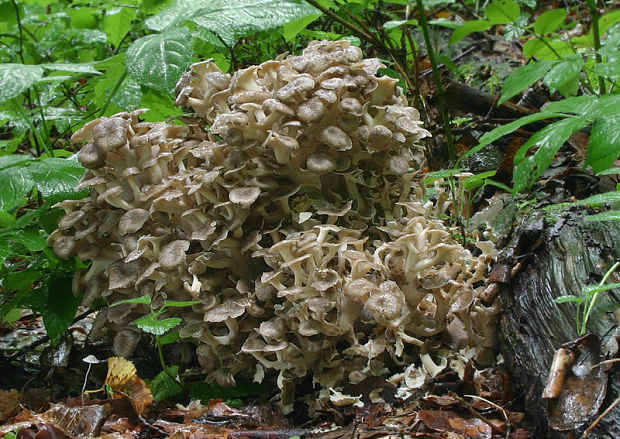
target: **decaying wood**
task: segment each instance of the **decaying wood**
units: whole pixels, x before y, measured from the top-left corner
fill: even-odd
[[[458,82],[453,82],[446,88],[445,93],[446,100],[449,107],[458,109],[465,112],[485,116],[493,109],[491,116],[497,118],[514,119],[534,113],[535,111],[523,106],[507,101],[493,108],[496,101],[496,97],[477,88]]]
[[[619,397],[620,388],[613,364],[607,364],[608,372],[597,371],[597,362],[615,356],[617,351],[617,323],[612,310],[617,309],[620,301],[613,291],[599,295],[593,315],[588,322],[588,330],[596,335],[577,339],[576,324],[576,307],[574,303],[556,303],[553,299],[565,295],[581,295],[584,287],[598,282],[609,267],[620,258],[620,225],[616,222],[588,222],[577,212],[567,212],[561,215],[546,218],[541,212],[522,219],[522,223],[513,234],[514,239],[504,252],[505,260],[521,261],[523,268],[509,283],[500,284],[504,311],[501,320],[502,351],[516,386],[521,390],[530,419],[536,423],[535,437],[566,438],[574,428],[579,435]],[[565,364],[566,380],[553,399],[543,399],[545,380],[551,369],[555,351],[561,347],[568,348],[576,353],[574,366]],[[601,419],[588,438],[620,438],[620,407],[616,406]]]

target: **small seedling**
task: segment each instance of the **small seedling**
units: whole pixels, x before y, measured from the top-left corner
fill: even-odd
[[[579,336],[583,336],[586,332],[587,322],[596,302],[597,298],[599,294],[616,288],[620,288],[620,283],[615,283],[605,284],[611,274],[615,271],[620,264],[620,262],[616,262],[606,273],[598,285],[584,287],[582,296],[567,295],[561,296],[555,299],[555,303],[574,302],[577,304],[576,323],[577,332]]]
[[[141,296],[141,297],[119,301],[111,305],[111,307],[123,304],[142,304],[149,305],[150,313],[131,322],[144,331],[155,336],[155,343],[162,368],[162,372],[152,380],[151,385],[154,400],[160,400],[184,392],[185,388],[178,375],[178,367],[174,366],[168,367],[165,363],[162,346],[173,343],[179,339],[179,331],[169,332],[180,324],[183,319],[176,317],[159,319],[160,317],[168,308],[177,307],[187,307],[201,302],[197,301],[164,301],[163,305],[159,308],[153,308],[151,298],[147,296]]]

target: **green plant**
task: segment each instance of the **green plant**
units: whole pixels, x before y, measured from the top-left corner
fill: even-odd
[[[555,299],[556,303],[574,302],[577,307],[575,315],[575,320],[577,332],[579,336],[585,335],[587,328],[587,322],[597,300],[599,294],[613,289],[620,288],[620,283],[616,283],[606,284],[609,277],[620,266],[620,262],[616,262],[605,274],[597,286],[586,286],[583,290],[583,295],[579,296],[569,295],[561,296]]]
[[[523,13],[518,3],[512,0],[495,0],[485,8],[486,20],[469,21],[455,30],[450,40],[454,43],[469,33],[487,29],[494,25],[512,25],[519,30],[513,37],[525,36],[529,38],[523,46],[523,54],[533,60],[528,64],[519,68],[505,81],[498,101],[499,105],[542,78],[551,92],[558,91],[565,98],[551,103],[540,112],[499,127],[481,137],[478,145],[470,150],[465,156],[472,154],[492,142],[530,123],[542,120],[549,121],[547,126],[537,132],[519,149],[514,158],[513,192],[529,190],[550,164],[555,154],[572,134],[588,126],[592,126],[585,165],[590,165],[596,173],[611,166],[620,152],[619,132],[616,127],[620,116],[620,97],[617,93],[618,67],[620,60],[620,26],[615,26],[620,20],[620,11],[611,11],[599,17],[594,1],[588,1],[592,24],[591,28],[584,36],[568,36],[566,23],[567,11],[563,9],[553,9],[542,14],[532,23],[528,25],[528,15]]]
[[[141,296],[141,297],[119,301],[109,305],[112,307],[124,304],[140,304],[149,306],[149,313],[131,322],[143,331],[155,337],[155,344],[162,369],[162,371],[151,381],[150,385],[153,395],[154,400],[157,401],[182,393],[185,389],[184,385],[178,374],[178,365],[167,366],[163,354],[163,346],[177,342],[180,337],[178,331],[169,332],[180,324],[182,319],[177,317],[159,318],[170,308],[188,307],[200,303],[200,301],[164,301],[160,307],[156,308],[152,306],[151,298],[148,296]]]

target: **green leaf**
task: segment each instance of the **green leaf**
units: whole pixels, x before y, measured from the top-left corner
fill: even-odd
[[[17,96],[26,90],[41,79],[43,75],[43,69],[39,66],[34,65],[14,64],[9,63],[5,64],[0,64],[0,103],[4,102]]]
[[[72,292],[72,277],[54,277],[47,283],[48,295],[48,300],[45,308],[41,312],[46,331],[48,336],[54,345],[60,339],[75,317],[81,297],[75,297]]]
[[[464,179],[461,183],[464,189],[469,190],[474,189],[480,187],[484,183],[486,179],[495,175],[497,171],[489,171],[474,175],[473,175]]]
[[[168,117],[173,115],[182,114],[182,110],[179,108],[174,106],[174,101],[169,94],[158,92],[154,90],[149,90],[143,94],[139,106],[142,108],[148,108],[149,110],[140,117],[146,122],[151,122],[162,121]]]
[[[306,28],[309,24],[313,22],[321,16],[320,14],[310,14],[303,17],[290,21],[282,25],[283,32],[282,33],[285,41],[289,42],[302,30]]]
[[[485,8],[485,17],[493,24],[506,24],[517,20],[521,13],[520,8],[517,2],[513,0],[495,0]]]
[[[111,8],[106,11],[102,26],[103,31],[106,33],[108,42],[114,47],[118,47],[119,44],[131,29],[131,24],[136,15],[136,10],[132,8],[124,7],[118,8]]]
[[[175,343],[180,339],[180,335],[178,331],[174,331],[164,335],[163,336],[159,338],[159,345],[162,346]]]
[[[47,63],[38,65],[43,68],[48,70],[65,72],[90,74],[101,75],[101,72],[94,68],[91,63]]]
[[[141,297],[129,299],[122,300],[114,303],[108,306],[112,307],[123,304],[143,304],[150,305],[152,299],[148,296],[141,296]]]
[[[585,301],[585,297],[580,297],[572,295],[564,295],[556,298],[553,300],[557,303],[574,302],[581,302]]]
[[[563,23],[567,16],[566,10],[561,8],[557,8],[545,12],[538,17],[534,23],[534,31],[537,33],[542,35],[553,32],[559,28]]]
[[[615,9],[599,17],[599,31],[600,35],[604,34],[616,24],[620,22],[620,10]],[[592,32],[592,30],[589,31]]]
[[[607,203],[616,203],[620,202],[620,192],[605,192],[607,193],[597,194],[575,202],[571,205],[579,206],[590,205],[590,206],[599,205]]]
[[[620,174],[620,167],[612,167],[614,168],[609,168],[599,172],[595,175],[599,176],[606,175],[611,175]]]
[[[7,213],[9,212],[1,211],[0,209],[0,227],[3,228],[9,228],[15,225],[16,221],[14,215]]]
[[[209,400],[214,399],[227,399],[240,398],[255,395],[268,395],[273,393],[269,386],[265,383],[259,384],[243,380],[238,378],[236,387],[222,387],[215,383],[198,383],[193,385],[190,390],[190,400],[199,400],[204,404],[208,404]]]
[[[165,307],[188,307],[197,304],[202,303],[199,301],[165,301],[164,306]]]
[[[585,216],[584,219],[587,221],[620,221],[620,211],[616,210],[612,211],[603,212],[598,214],[597,214]]]
[[[162,371],[152,380],[149,386],[153,396],[154,401],[161,401],[167,398],[180,394],[183,390],[180,384],[171,379],[169,375],[164,371]],[[178,377],[178,366],[172,366],[167,368],[169,374],[175,377]]]
[[[554,65],[545,76],[543,81],[549,88],[551,92],[558,91],[565,97],[576,95],[579,85],[579,74],[585,62],[579,57],[573,57],[573,58],[562,61]]]
[[[144,331],[151,334],[156,335],[162,335],[169,330],[172,329],[180,324],[182,320],[181,318],[169,318],[158,320],[157,317],[151,314],[149,314],[131,322],[133,324],[134,324]]]
[[[589,138],[587,154],[585,165],[589,165],[593,167],[594,172],[598,173],[612,166],[620,153],[620,116],[614,116],[597,120],[593,127]]]
[[[147,36],[134,41],[127,51],[126,59],[127,71],[139,84],[163,91],[169,91],[173,89],[182,73],[184,73],[191,60],[192,54],[192,45],[189,31],[185,28],[177,28],[160,34]]]
[[[608,283],[610,284],[596,285],[588,286],[584,287],[583,291],[584,295],[589,296],[591,296],[598,293],[608,291],[612,289],[620,288],[620,283]]]
[[[589,114],[600,104],[596,96],[590,95],[583,95],[581,96],[567,98],[563,100],[551,102],[545,107],[544,112],[554,112],[571,113],[581,115]]]
[[[459,159],[457,163],[469,156],[479,151],[487,145],[508,134],[509,134],[525,125],[541,120],[554,117],[565,117],[568,115],[561,113],[551,113],[541,112],[525,116],[509,123],[498,127],[480,137],[479,144],[469,150]]]
[[[544,128],[533,135],[516,153],[514,159],[515,167],[513,172],[514,192],[520,191],[527,186],[531,186],[542,174],[546,168],[547,169],[555,155],[571,134],[589,124],[587,119],[580,117],[568,117]],[[526,151],[536,145],[538,146],[538,150],[531,156],[525,157]]]
[[[449,44],[454,44],[462,40],[466,36],[472,33],[477,32],[485,31],[492,26],[492,22],[485,20],[474,20],[470,21],[467,21],[462,25],[455,29],[451,36],[450,35]]]
[[[170,7],[145,21],[148,28],[159,31],[173,28],[184,22],[189,20],[217,34],[228,43],[232,43],[235,37],[258,31],[274,28],[307,15],[320,13],[316,9],[300,0],[176,0]]]
[[[497,104],[500,105],[507,100],[511,98],[533,84],[545,75],[553,65],[555,63],[551,61],[539,61],[537,62],[533,62],[517,69],[506,79],[503,85],[500,97]]]
[[[388,30],[388,31],[402,26],[406,24],[409,25],[417,25],[418,21],[415,19],[411,19],[407,20],[394,20],[388,21],[384,23],[383,24],[384,29]]]
[[[21,204],[25,196],[35,187],[39,190],[43,197],[52,202],[56,202],[69,198],[79,199],[87,194],[83,193],[75,193],[73,190],[85,171],[80,164],[73,160],[53,158],[34,159],[29,156],[21,156],[15,155],[16,159],[11,160],[0,156],[0,210],[9,210]]]

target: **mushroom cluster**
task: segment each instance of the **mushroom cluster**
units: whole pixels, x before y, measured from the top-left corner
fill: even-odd
[[[48,240],[59,259],[77,257],[92,264],[74,275],[74,293],[84,292],[85,306],[102,297],[108,302],[148,295],[155,307],[167,300],[199,300],[190,310],[176,311],[183,320],[180,336],[196,343],[196,355],[203,369],[220,384],[233,385],[235,376],[277,380],[284,409],[291,409],[295,383],[311,374],[322,388],[332,388],[350,380],[394,372],[388,368],[426,360],[444,340],[455,349],[474,347],[481,362],[487,361],[494,343],[493,329],[496,306],[486,307],[477,297],[484,285],[486,271],[495,254],[492,244],[479,240],[473,252],[458,244],[445,224],[433,218],[434,204],[420,202],[421,187],[415,181],[425,161],[419,140],[429,135],[393,78],[376,75],[382,65],[377,59],[363,59],[360,49],[344,41],[311,43],[300,56],[284,56],[228,75],[209,62],[195,63],[177,84],[177,105],[191,107],[195,114],[184,118],[182,125],[139,122],[141,110],[93,120],[75,133],[71,141],[84,144],[77,158],[87,170],[77,190],[90,188],[90,199],[59,203],[65,214]],[[130,322],[149,311],[141,304],[124,304],[99,311],[91,336],[113,335],[116,354],[129,357],[142,336]]]

